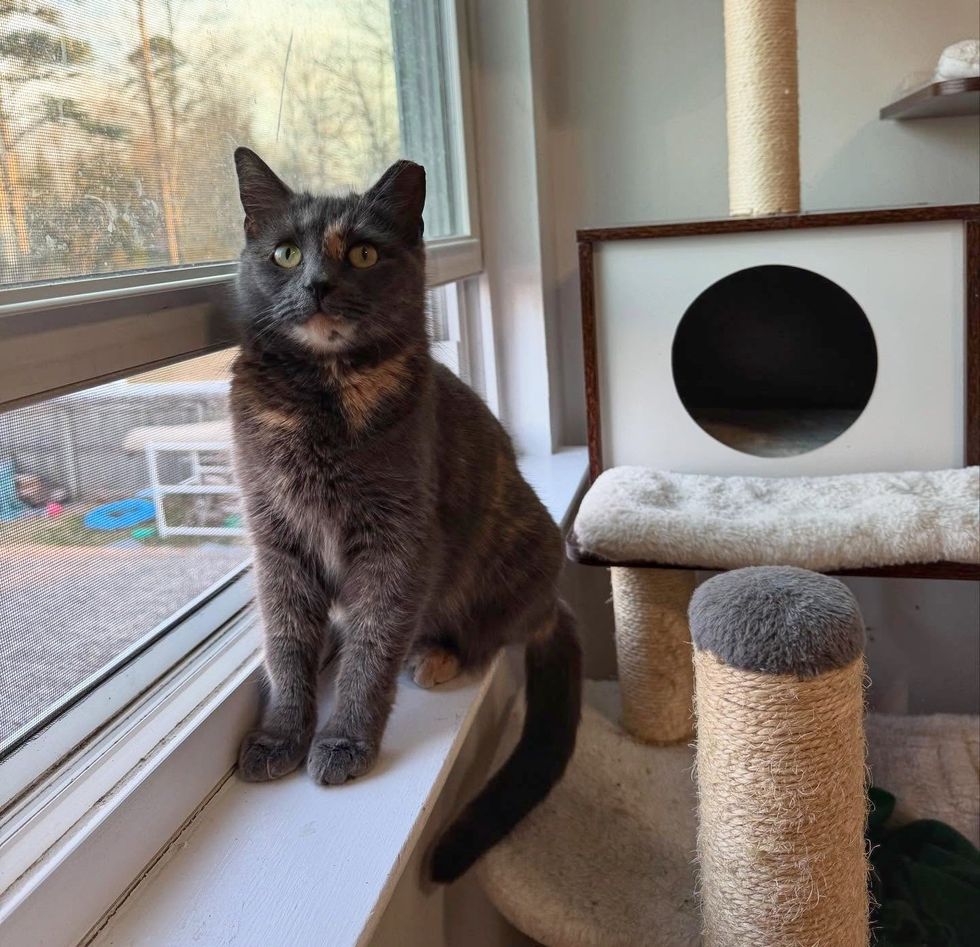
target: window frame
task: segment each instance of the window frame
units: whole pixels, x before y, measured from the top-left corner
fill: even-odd
[[[5,411],[223,349],[236,342],[228,301],[238,263],[227,261],[119,273],[0,289],[0,411]],[[247,562],[122,653],[58,704],[59,710],[17,731],[0,765],[0,855],[20,797],[37,798],[37,786],[57,773],[58,764],[109,722],[245,606],[253,595]],[[447,142],[461,204],[457,211],[463,233],[427,241],[427,284],[432,288],[478,275],[483,267],[478,205],[465,0],[436,0],[440,5],[449,127],[460,131]],[[471,337],[463,327],[460,338]]]
[[[227,296],[234,282],[238,263],[201,265],[0,289],[0,411],[11,409],[229,347],[235,343],[236,336]],[[471,235],[427,241],[427,285],[432,288],[479,274],[482,269],[480,238]]]
[[[86,931],[137,881],[154,858],[220,786],[232,769],[237,753],[236,738],[254,721],[259,705],[259,673],[258,622],[252,606],[217,631],[172,668],[133,703],[73,752],[71,757],[16,801],[0,822],[0,940],[21,944],[36,939],[39,931],[53,942],[87,942]]]

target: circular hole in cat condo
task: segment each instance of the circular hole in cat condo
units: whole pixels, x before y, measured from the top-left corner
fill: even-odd
[[[784,265],[764,265],[738,271],[709,286],[687,309],[678,327],[672,350],[673,377],[680,399],[692,419],[713,438],[741,452],[766,457],[785,457],[807,453],[837,438],[857,420],[870,399],[877,373],[877,348],[871,326],[859,303],[835,282],[810,270]]]

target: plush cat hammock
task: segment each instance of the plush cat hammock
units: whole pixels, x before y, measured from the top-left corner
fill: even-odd
[[[867,868],[864,847],[866,733],[873,767],[889,774],[891,787],[902,797],[925,771],[942,771],[945,779],[914,815],[942,818],[976,841],[977,734],[974,718],[945,717],[940,731],[932,718],[863,718],[864,632],[856,604],[844,584],[819,572],[873,570],[910,574],[944,565],[941,574],[980,578],[980,467],[955,470],[813,478],[723,478],[618,467],[601,474],[583,502],[568,544],[573,559],[612,567],[622,729],[592,708],[585,711],[576,754],[563,781],[512,836],[486,856],[480,869],[485,888],[498,909],[519,928],[545,944],[563,947],[658,944],[767,945],[865,945],[868,937]],[[706,581],[691,597],[696,569],[733,570]],[[697,751],[686,746],[693,734],[692,702],[697,726]]]

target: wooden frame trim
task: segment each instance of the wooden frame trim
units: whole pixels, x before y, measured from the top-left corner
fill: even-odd
[[[865,568],[855,568],[829,571],[825,574],[838,576],[962,580],[980,580],[980,564],[941,561],[929,563],[917,563]],[[566,555],[569,560],[585,566],[640,568],[671,570],[721,572],[729,570],[712,566],[675,564],[633,559],[613,560],[583,551],[578,545],[574,532],[569,532],[566,538]]]
[[[597,342],[596,281],[594,259],[596,244],[613,241],[846,226],[948,221],[963,221],[965,232],[965,359],[965,423],[964,466],[980,465],[980,203],[939,206],[757,217],[740,217],[710,220],[586,229],[577,230],[590,481],[594,481],[604,468],[602,453],[600,393]]]
[[[965,237],[966,249],[965,352],[966,356],[965,379],[965,409],[966,421],[965,444],[965,466],[980,465],[980,218],[967,220]]]
[[[594,246],[592,242],[580,240],[578,247],[584,363],[587,428],[587,440],[589,464],[589,481],[593,482],[603,470],[601,418],[598,369],[597,322],[595,301]]]
[[[589,243],[654,238],[801,229],[811,228],[957,220],[975,220],[980,218],[980,204],[955,204],[866,210],[792,214],[682,221],[671,221],[654,224],[617,226],[581,229],[577,231],[577,241]]]

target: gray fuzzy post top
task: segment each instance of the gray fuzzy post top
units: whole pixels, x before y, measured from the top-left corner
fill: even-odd
[[[689,613],[692,641],[697,649],[708,651],[731,666],[745,670],[811,676],[846,666],[862,653],[865,641],[864,623],[852,592],[838,579],[795,567],[762,566],[745,568],[721,574],[700,585],[692,597]]]

